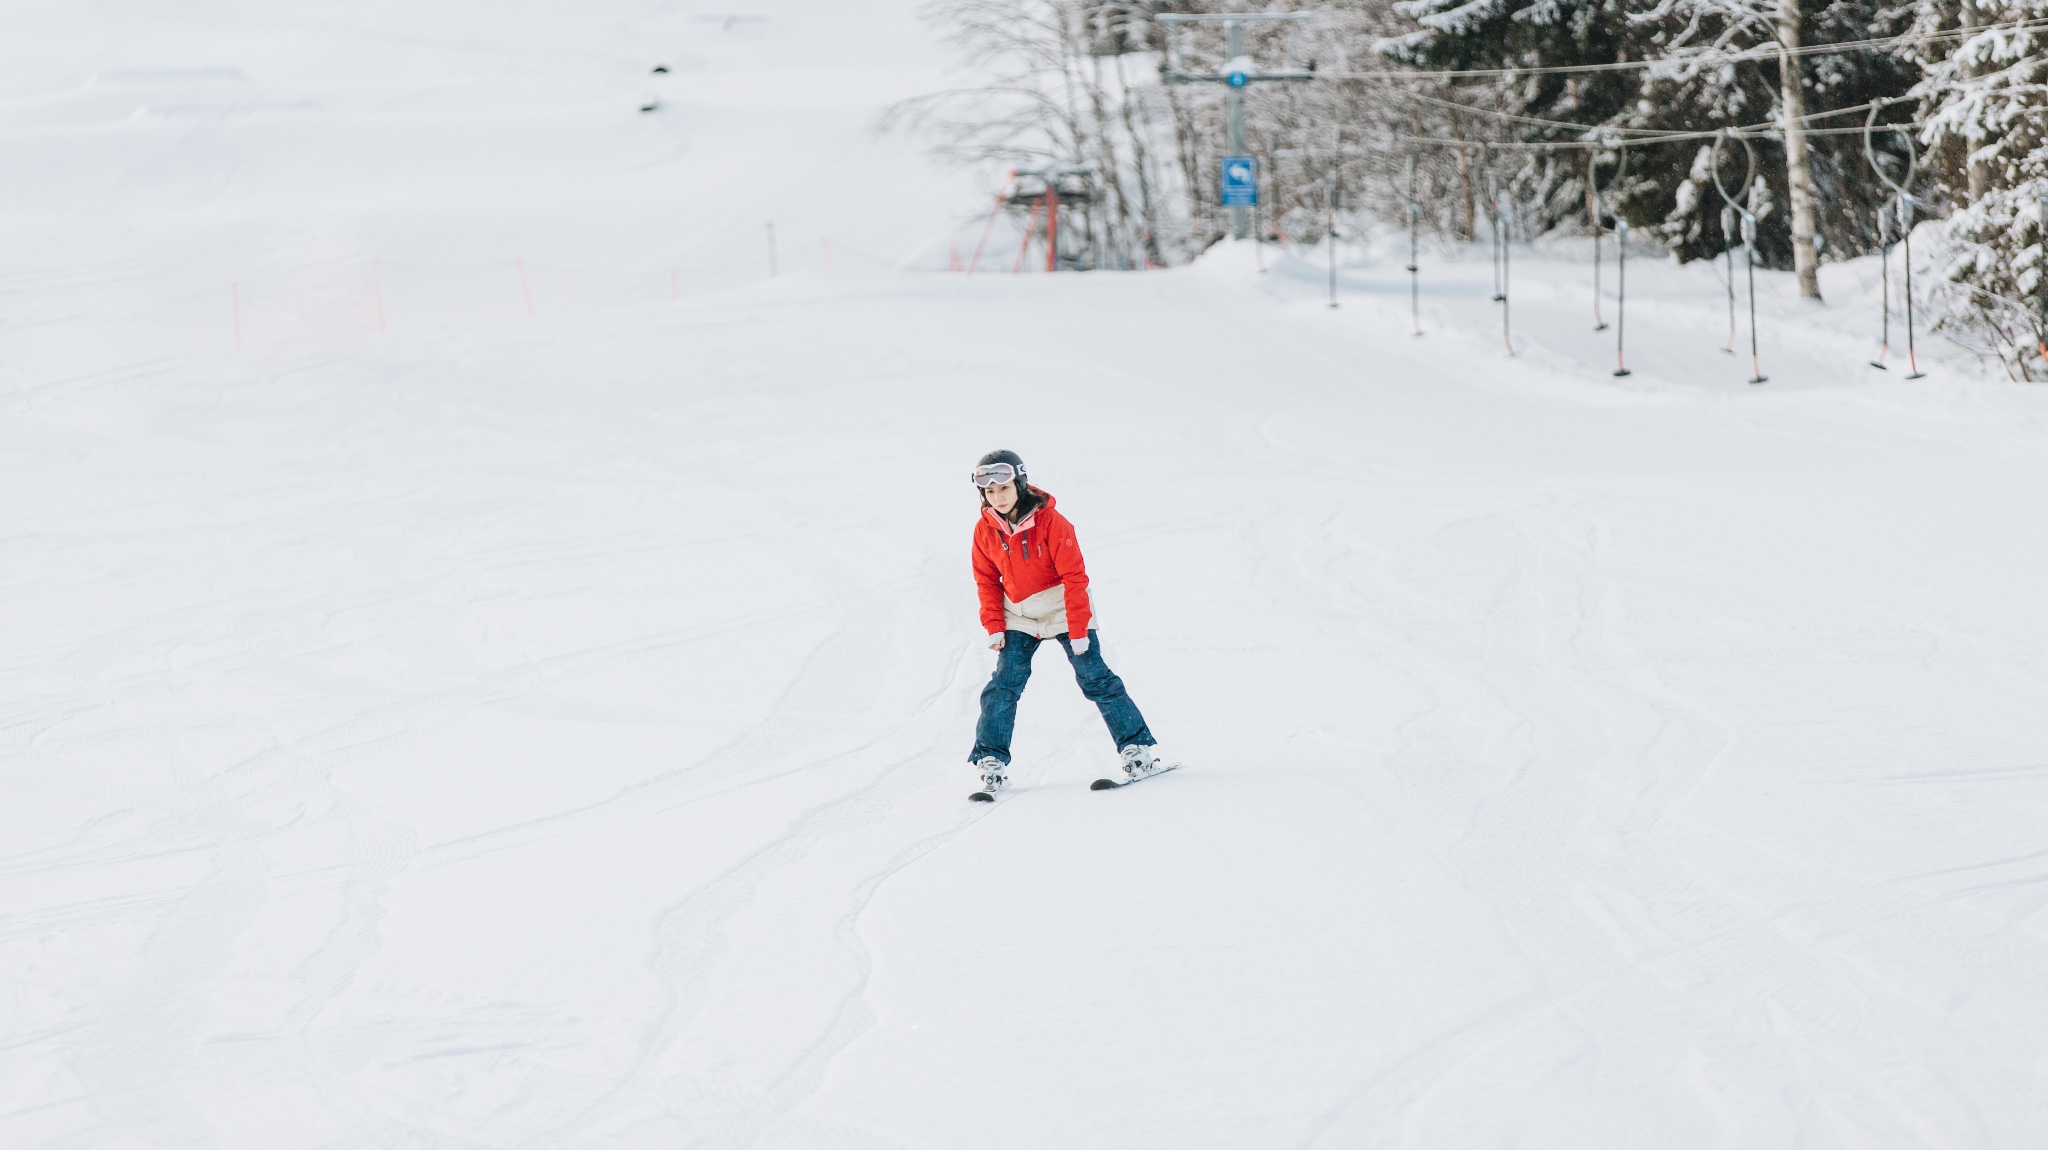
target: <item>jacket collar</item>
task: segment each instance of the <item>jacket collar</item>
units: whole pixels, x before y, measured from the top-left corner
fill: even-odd
[[[1033,487],[1043,498],[1043,502],[1013,526],[1005,519],[984,503],[983,514],[1004,535],[1013,535],[1022,532],[1033,526],[1038,515],[1052,509],[1056,504],[1055,498],[1043,489]]]

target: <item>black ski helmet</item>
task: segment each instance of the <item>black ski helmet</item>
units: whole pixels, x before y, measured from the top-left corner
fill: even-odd
[[[985,455],[976,463],[976,469],[993,464],[1010,464],[1016,471],[1017,500],[1005,517],[1010,522],[1015,523],[1044,503],[1044,498],[1030,486],[1023,461],[1015,452],[1007,450],[996,450]],[[978,492],[982,504],[988,507],[988,494],[985,488]]]
[[[981,457],[975,465],[976,469],[996,463],[1006,463],[1014,467],[1017,473],[1017,481],[1020,485],[1019,492],[1021,496],[1029,488],[1026,468],[1021,458],[1014,451],[1000,449],[988,453]]]

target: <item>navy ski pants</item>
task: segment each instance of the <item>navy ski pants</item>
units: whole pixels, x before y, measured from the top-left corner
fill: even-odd
[[[1042,640],[1023,631],[1005,631],[1005,644],[998,652],[998,666],[980,697],[980,716],[976,732],[976,745],[969,759],[970,763],[989,755],[1007,764],[1011,758],[1010,747],[1018,702],[1031,673],[1031,661]],[[1090,647],[1086,655],[1075,655],[1068,637],[1060,634],[1056,641],[1065,652],[1084,696],[1096,704],[1118,749],[1134,744],[1151,746],[1156,742],[1120,678],[1106,666],[1096,632],[1089,630]]]

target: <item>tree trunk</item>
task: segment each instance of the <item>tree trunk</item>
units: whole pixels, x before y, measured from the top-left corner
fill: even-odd
[[[1987,165],[1982,161],[1973,159],[1967,163],[1967,189],[1969,202],[1973,204],[1980,202],[1989,189],[1990,175]],[[1961,0],[1959,7],[1960,26],[1971,33],[1982,26],[1985,22],[1974,0]],[[1968,73],[1973,79],[1981,74],[1981,65],[1973,65],[1968,68]]]
[[[1586,172],[1586,205],[1590,227],[1596,235],[1600,232],[1601,226],[1596,170],[1597,150],[1589,148],[1587,153]]]
[[[1156,235],[1157,223],[1149,172],[1150,150],[1134,116],[1134,109],[1137,99],[1127,80],[1122,56],[1118,56],[1115,61],[1124,129],[1131,142],[1140,198],[1140,234],[1143,256],[1148,263],[1156,265],[1163,262]]]
[[[1103,85],[1100,56],[1091,56],[1086,86],[1092,114],[1093,142],[1099,174],[1092,190],[1100,204],[1104,183],[1113,200],[1102,221],[1104,237],[1111,247],[1120,251],[1127,250],[1130,227],[1129,201],[1124,192],[1120,164],[1112,134],[1112,124]],[[1095,238],[1095,213],[1092,207],[1088,214],[1091,249]]]
[[[1166,87],[1165,91],[1174,122],[1176,143],[1183,172],[1183,181],[1188,201],[1189,218],[1197,237],[1197,253],[1208,244],[1207,204],[1201,177],[1200,143],[1192,116],[1181,101],[1173,87]]]
[[[1817,253],[1814,240],[1815,232],[1814,196],[1807,144],[1802,64],[1794,53],[1800,46],[1800,0],[1779,0],[1777,25],[1780,50],[1781,93],[1786,115],[1786,156],[1795,270],[1802,297],[1821,300],[1817,276]]]

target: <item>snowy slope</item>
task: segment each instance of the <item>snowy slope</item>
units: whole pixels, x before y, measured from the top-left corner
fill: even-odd
[[[4,301],[4,755],[0,809],[0,1145],[64,1147],[1818,1147],[2031,1147],[2048,1121],[2042,726],[2048,399],[1942,360],[1917,384],[1868,370],[1867,265],[1828,268],[1829,308],[1803,312],[1765,276],[1767,387],[1743,384],[1711,271],[1631,264],[1631,377],[1589,323],[1583,254],[1559,247],[1514,268],[1517,357],[1501,349],[1484,253],[1432,254],[1422,338],[1410,337],[1401,260],[1354,252],[1331,311],[1314,262],[1228,248],[1177,272],[1057,277],[886,272],[852,258],[735,270],[667,298],[669,265],[754,257],[762,221],[749,171],[912,163],[862,134],[872,110],[940,57],[828,6],[787,4],[734,27],[673,8],[583,17],[289,9],[26,8],[8,18],[51,50],[8,97]],[[1022,709],[1015,793],[991,809],[963,802],[982,650],[965,565],[975,455],[1015,447],[1079,526],[1105,613],[1107,653],[1186,770],[1123,793],[1085,789],[1112,761],[1099,721],[1049,655]],[[971,184],[942,175],[785,195],[788,234],[900,255],[973,218]],[[242,102],[317,105],[180,123],[109,98],[109,74],[237,69]],[[633,111],[655,51],[702,70],[656,115]],[[268,288],[237,352],[218,305],[235,276]],[[603,271],[571,305],[540,290],[553,266]],[[702,194],[701,223],[666,233],[675,197]],[[361,285],[388,262],[385,333]],[[512,264],[526,258],[538,301],[528,316]]]

